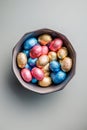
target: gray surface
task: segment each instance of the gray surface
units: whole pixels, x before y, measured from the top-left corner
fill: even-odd
[[[73,1],[67,0],[37,0],[0,0],[0,130],[87,130],[87,62],[86,58],[87,52],[87,1],[85,0],[71,0]],[[44,27],[50,28],[60,32],[66,35],[72,43],[77,53],[77,72],[75,76],[69,83],[63,91],[50,94],[43,96],[36,94],[30,92],[22,88],[18,82],[15,78],[11,70],[11,59],[12,49],[16,43],[21,37],[24,33]]]

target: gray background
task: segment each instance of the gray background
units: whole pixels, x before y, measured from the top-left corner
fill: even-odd
[[[87,130],[87,58],[87,4],[87,0],[0,0],[0,130]],[[66,35],[72,43],[77,53],[77,62],[76,75],[69,83],[63,91],[57,92],[51,94],[45,95],[41,95],[35,94],[26,90],[22,88],[20,84],[16,79],[11,71],[12,49],[17,42],[22,36],[24,33],[38,29],[46,27],[60,32]]]

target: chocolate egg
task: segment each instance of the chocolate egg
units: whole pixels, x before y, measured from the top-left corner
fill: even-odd
[[[30,56],[31,58],[35,58],[39,57],[42,53],[42,47],[39,45],[35,45],[31,50],[30,52]]]
[[[36,78],[32,78],[32,81],[30,81],[34,84],[37,83],[38,80]]]
[[[26,64],[25,67],[26,68],[30,70],[33,68],[28,64]]]
[[[41,68],[47,64],[48,62],[49,64],[49,57],[46,55],[41,55],[38,59],[36,65],[37,63],[37,67]]]
[[[44,76],[49,76],[50,74],[50,72],[49,63],[45,65],[42,69],[44,73]]]
[[[44,71],[50,71],[49,64],[49,63],[45,65],[42,69]]]
[[[57,56],[56,52],[52,51],[51,50],[48,54],[48,56],[50,60],[50,61],[55,60],[57,60]]]
[[[24,43],[24,49],[30,49],[37,44],[37,39],[35,38],[31,38],[27,39]]]
[[[57,51],[58,50],[62,47],[63,43],[63,41],[59,38],[57,38],[53,40],[50,44],[49,49],[53,51]]]
[[[34,67],[31,71],[32,76],[38,80],[42,80],[44,77],[44,72],[40,69],[36,67]]]
[[[29,56],[29,50],[23,50],[23,54],[24,52],[28,58]]]
[[[40,35],[38,39],[38,41],[39,41],[41,45],[45,45],[52,41],[52,37],[48,34],[42,34],[44,35]]]
[[[42,67],[42,65],[41,67],[38,60],[37,59],[36,66],[41,69]]]
[[[32,80],[32,76],[29,69],[25,68],[21,70],[21,75],[24,81],[29,82]]]
[[[42,55],[47,55],[48,53],[48,47],[46,46],[42,46]]]
[[[19,52],[21,53],[18,53],[17,58],[17,64],[19,68],[24,68],[27,62],[27,58],[26,54],[22,53],[24,52]]]
[[[66,73],[60,70],[61,71],[59,71],[56,73],[51,73],[51,77],[54,84],[58,84],[62,82],[66,79]]]
[[[48,71],[44,71],[44,76],[46,77],[50,76],[50,72]]]
[[[59,59],[63,59],[64,58],[68,55],[68,51],[66,47],[64,47],[60,48],[57,52],[57,55]]]
[[[51,61],[50,63],[50,67],[51,71],[56,72],[58,72],[60,69],[60,63],[57,61]]]
[[[33,67],[36,65],[37,58],[29,58],[28,60],[28,64]]]
[[[72,66],[72,59],[70,57],[66,57],[62,60],[60,60],[61,68],[63,71],[67,72],[71,70]]]
[[[42,87],[46,87],[50,86],[52,82],[50,77],[44,77],[43,80],[39,81],[38,84]]]

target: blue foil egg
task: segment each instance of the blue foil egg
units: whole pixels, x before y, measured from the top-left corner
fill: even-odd
[[[30,55],[30,54],[29,50],[23,50],[23,54],[24,52],[28,58]]]
[[[54,84],[58,84],[62,82],[66,79],[67,74],[64,72],[60,70],[61,71],[59,71],[56,73],[51,73],[51,77]]]
[[[27,39],[24,43],[24,48],[25,50],[30,49],[38,43],[36,38],[29,38],[31,39]]]
[[[58,72],[60,69],[60,63],[59,62],[54,60],[55,61],[51,61],[50,63],[50,67],[51,71],[56,72]]]
[[[28,60],[28,64],[33,67],[36,65],[37,58],[29,58]]]
[[[30,81],[34,84],[37,83],[38,80],[36,78],[32,78],[32,81]]]
[[[25,68],[30,69],[28,70],[32,70],[32,67],[28,64],[26,64]]]

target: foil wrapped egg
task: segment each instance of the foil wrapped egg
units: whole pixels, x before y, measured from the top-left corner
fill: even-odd
[[[29,50],[23,50],[23,54],[24,52],[28,58],[29,56]]]
[[[35,78],[34,79],[33,77],[31,82],[34,84],[38,82],[39,81]]]
[[[50,72],[49,63],[45,65],[42,69],[44,73],[44,75],[45,77],[50,75]]]
[[[68,51],[66,47],[64,47],[60,48],[57,52],[57,55],[59,59],[63,59],[64,58],[68,55]]]
[[[46,77],[50,76],[50,72],[46,71],[44,71],[44,76]]]
[[[57,60],[57,56],[56,52],[52,51],[51,50],[48,54],[48,56],[50,60],[50,61],[55,60]]]
[[[40,69],[36,67],[34,67],[31,71],[32,76],[38,80],[42,80],[44,77],[44,72]]]
[[[50,71],[49,64],[49,63],[45,65],[42,69],[44,71]]]
[[[27,57],[25,53],[21,52],[19,54],[18,52],[17,59],[17,64],[19,68],[24,68],[27,62]]]
[[[36,45],[31,49],[30,53],[30,57],[33,58],[38,58],[42,53],[42,47],[40,45]]]
[[[36,63],[37,67],[41,68],[45,66],[45,65],[49,63],[49,57],[46,55],[41,55],[38,59]]]
[[[66,79],[67,74],[64,72],[60,70],[61,71],[59,71],[56,73],[51,73],[51,77],[54,84],[58,84],[62,82]]]
[[[44,77],[43,80],[39,81],[38,84],[42,87],[49,87],[52,83],[52,81],[50,77]]]
[[[47,55],[49,50],[48,51],[48,47],[46,46],[42,46],[42,55]]]
[[[21,76],[25,82],[30,82],[32,80],[32,76],[29,69],[25,68],[21,70]]]
[[[60,69],[60,63],[57,61],[51,61],[50,64],[50,70],[54,72],[58,72]]]
[[[72,66],[72,59],[70,57],[66,57],[62,60],[60,60],[61,68],[63,71],[67,72],[71,70]]]
[[[42,34],[44,35],[40,35],[38,39],[38,40],[41,45],[45,45],[52,41],[52,37],[48,34]]]
[[[25,66],[25,68],[29,69],[30,70],[33,68],[27,63]]]
[[[59,38],[57,38],[53,40],[50,44],[49,49],[53,51],[57,51],[58,50],[62,47],[63,43],[63,41]]]
[[[34,38],[31,38],[27,39],[24,43],[24,48],[25,50],[30,49],[38,43],[36,38],[32,37]]]
[[[28,60],[28,64],[33,67],[36,65],[37,58],[31,58],[31,56]]]

